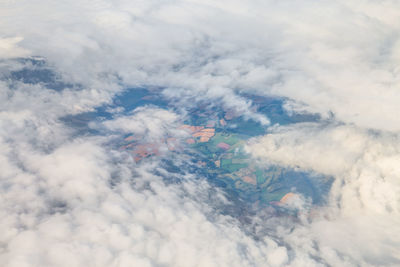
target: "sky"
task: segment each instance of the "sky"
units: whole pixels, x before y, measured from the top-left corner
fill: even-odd
[[[38,266],[342,266],[400,266],[400,96],[400,2],[393,0],[322,0],[174,1],[82,0],[78,1],[22,0],[1,0],[0,6],[0,219],[0,265],[13,267]],[[185,171],[176,175],[183,181],[177,184],[165,184],[160,159],[136,163],[123,152],[111,149],[109,145],[123,133],[145,134],[148,140],[158,140],[167,134],[179,138],[186,136],[177,126],[186,118],[185,109],[203,102],[238,110],[247,118],[269,126],[271,119],[252,110],[252,104],[243,94],[286,98],[285,108],[288,113],[318,114],[321,120],[287,125],[273,125],[265,135],[251,139],[245,149],[254,160],[266,165],[273,164],[306,172],[333,177],[332,187],[327,196],[327,204],[319,208],[311,219],[305,216],[295,221],[259,214],[253,215],[252,224],[260,228],[255,239],[238,219],[214,210],[230,204],[223,191]],[[181,110],[145,107],[90,126],[106,135],[80,135],[62,121],[64,117],[88,112],[113,101],[113,97],[126,89],[139,87],[157,89],[166,98],[177,103]],[[19,71],[38,69],[53,77],[49,82],[24,81],[12,74]],[[295,204],[300,209],[308,203],[300,198]],[[184,155],[175,161],[186,162]],[[164,148],[164,156],[169,157],[168,149]]]

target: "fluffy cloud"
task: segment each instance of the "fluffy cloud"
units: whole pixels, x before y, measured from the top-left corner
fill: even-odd
[[[383,265],[397,264],[400,260],[398,225],[400,218],[400,184],[399,179],[400,147],[398,143],[398,134],[378,133],[359,129],[353,126],[339,125],[322,125],[314,123],[310,124],[301,124],[285,127],[278,127],[265,136],[253,141],[247,148],[253,156],[269,163],[316,172],[335,177],[335,181],[329,196],[329,208],[322,210],[323,216],[307,225],[307,235],[314,237],[320,247],[326,247],[349,258],[356,262],[364,262],[364,264]]]
[[[183,88],[194,98],[209,95],[209,98],[233,96],[235,91],[248,90],[285,96],[305,104],[306,111],[317,112],[327,115],[331,112],[340,120],[366,127],[396,131],[398,127],[398,68],[396,64],[399,53],[398,31],[400,26],[396,18],[400,9],[397,2],[389,1],[372,2],[363,0],[319,2],[304,0],[293,3],[270,1],[259,2],[221,1],[217,2],[179,1],[166,4],[156,1],[133,3],[129,1],[105,1],[51,2],[42,0],[17,3],[10,1],[2,4],[1,32],[6,36],[12,36],[18,33],[25,38],[18,45],[36,55],[44,56],[68,79],[88,86],[105,88],[121,82],[131,85],[148,85],[172,88]]]
[[[7,58],[11,58],[24,57],[29,56],[29,51],[26,50],[20,47],[18,47],[18,43],[24,39],[21,37],[13,37],[11,38],[4,38],[0,39],[0,58],[2,59]]]
[[[1,1],[0,6],[0,212],[1,218],[0,265],[11,266],[261,266],[267,265],[322,266],[396,265],[399,261],[399,160],[400,103],[398,62],[400,55],[399,28],[400,4],[395,1],[336,0],[332,1],[195,1],[63,1],[31,0],[27,1]],[[252,104],[243,94],[276,95],[290,98],[285,107],[290,111],[318,113],[324,122],[272,128],[265,137],[253,141],[248,150],[264,164],[272,164],[325,174],[335,178],[327,206],[319,208],[317,217],[299,223],[276,219],[262,221],[261,228],[272,230],[253,239],[234,218],[220,215],[211,220],[214,206],[206,201],[211,189],[207,183],[184,173],[180,185],[167,185],[154,172],[159,166],[156,161],[136,164],[108,146],[108,136],[77,137],[59,119],[64,116],[89,111],[112,100],[113,96],[125,87],[152,87],[182,109],[174,112],[153,108],[138,109],[134,113],[90,126],[115,132],[146,134],[156,139],[165,134],[180,135],[179,131],[170,131],[187,109],[201,102],[239,111],[246,117],[268,125],[268,118],[254,111]],[[63,85],[61,90],[46,82],[27,82],[12,76],[13,72],[38,69],[32,60],[41,61]],[[263,219],[255,215],[254,222]],[[220,200],[225,197],[218,191]]]
[[[195,182],[190,179],[182,184],[165,186],[162,178],[151,173],[160,164],[156,162],[135,166],[131,159],[124,160],[120,152],[106,150],[98,138],[89,138],[63,142],[50,152],[46,152],[21,139],[11,147],[10,141],[1,140],[1,166],[3,170],[1,176],[1,198],[0,211],[3,219],[0,226],[2,232],[0,262],[4,266],[154,266],[164,265],[171,266],[238,266],[265,265],[278,266],[289,261],[286,248],[278,245],[273,240],[266,238],[262,241],[255,241],[240,230],[239,225],[227,217],[213,214],[214,220],[210,221],[209,217],[213,212],[207,201],[210,186],[204,181],[199,180]],[[31,133],[36,134],[37,129],[32,129]],[[112,187],[110,182],[116,179]]]
[[[161,176],[155,174],[155,170],[162,168],[156,157],[151,161],[136,164],[126,153],[110,148],[108,136],[96,136],[78,137],[67,127],[59,121],[60,117],[77,112],[67,102],[79,103],[91,89],[74,92],[67,88],[62,91],[54,91],[41,84],[28,84],[3,81],[3,104],[0,114],[0,166],[2,170],[0,177],[0,215],[2,219],[0,225],[0,265],[9,266],[224,266],[243,266],[262,265],[279,266],[289,261],[288,250],[267,236],[258,242],[241,230],[239,222],[231,217],[213,213],[215,202],[210,202],[209,196],[212,192],[221,205],[228,202],[222,192],[213,188],[205,181],[189,174],[180,174],[181,183],[167,185]],[[133,114],[104,122],[102,126],[110,131],[145,134],[152,138],[174,134],[173,128],[180,119],[178,114],[157,108],[148,107],[135,110]],[[63,94],[72,92],[66,102],[60,104]],[[104,100],[95,98],[88,98],[98,105]]]
[[[179,134],[178,115],[171,111],[158,108],[148,107],[140,107],[135,109],[130,116],[121,116],[113,120],[103,122],[102,125],[92,125],[92,127],[104,128],[108,131],[129,134],[135,134],[150,141],[159,140],[169,133],[175,136]],[[185,134],[183,130],[181,134]]]

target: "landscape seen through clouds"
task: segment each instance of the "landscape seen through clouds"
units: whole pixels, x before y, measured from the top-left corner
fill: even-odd
[[[394,0],[178,0],[170,1],[148,0],[2,0],[0,4],[0,267],[326,267],[398,267],[400,262],[400,1]]]

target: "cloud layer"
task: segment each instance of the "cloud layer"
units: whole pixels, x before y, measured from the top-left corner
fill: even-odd
[[[27,1],[3,1],[0,5],[0,170],[0,265],[9,266],[338,266],[395,266],[399,264],[400,246],[400,148],[399,144],[400,118],[399,58],[400,3],[396,1],[337,0],[333,1],[235,1],[59,1],[33,0]],[[320,122],[271,127],[266,135],[252,140],[247,147],[248,152],[263,165],[272,164],[333,177],[334,181],[326,206],[307,211],[295,221],[256,214],[247,227],[235,218],[215,212],[218,205],[230,205],[223,192],[211,187],[206,181],[187,172],[171,174],[161,167],[160,158],[136,163],[125,152],[109,147],[116,135],[128,133],[145,134],[149,140],[159,139],[165,135],[180,137],[183,133],[171,129],[184,120],[187,110],[200,103],[238,110],[246,117],[267,125],[271,122],[265,115],[256,112],[252,103],[244,95],[249,94],[285,97],[287,112],[314,113],[322,117]],[[113,100],[114,96],[129,87],[151,88],[175,103],[176,111],[145,106],[123,116],[118,114],[106,121],[93,123],[90,127],[103,131],[102,135],[79,136],[61,121],[63,117],[90,111]],[[38,75],[44,71],[52,77],[52,81],[23,80],[20,75]],[[179,176],[181,183],[166,185],[161,173]],[[261,228],[251,234],[245,229],[253,224]],[[178,156],[177,162],[188,160]]]
[[[349,256],[359,262],[381,265],[395,264],[399,262],[400,237],[398,233],[398,223],[400,219],[399,178],[399,156],[398,135],[390,134],[377,134],[351,126],[339,125],[322,126],[317,124],[298,124],[290,127],[279,127],[267,135],[257,140],[247,148],[252,155],[265,161],[289,167],[307,170],[333,176],[335,181],[330,192],[330,207],[322,211],[326,219],[317,219],[309,225],[310,236],[314,235],[320,246],[327,246]]]
[[[42,0],[17,3],[12,1],[3,3],[1,30],[8,57],[14,54],[18,56],[22,49],[33,55],[45,56],[69,80],[104,90],[112,84],[121,82],[132,85],[150,85],[175,88],[185,88],[190,97],[225,98],[238,90],[254,90],[262,94],[271,93],[286,96],[304,104],[306,110],[327,115],[331,111],[341,121],[367,127],[394,131],[398,131],[398,68],[396,64],[399,56],[398,33],[400,25],[397,21],[399,7],[395,1],[327,1],[319,2],[304,0],[291,3],[284,1],[216,2],[178,1],[166,4],[156,1],[133,3],[129,1],[112,1],[47,2]]]

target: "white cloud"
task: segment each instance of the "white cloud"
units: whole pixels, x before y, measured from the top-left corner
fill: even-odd
[[[17,44],[23,40],[23,38],[21,37],[11,37],[7,38],[0,38],[0,59],[16,58],[29,56],[29,51],[25,49],[18,46]]]
[[[101,127],[105,128],[109,131],[121,133],[138,135],[148,140],[159,140],[164,137],[169,133],[173,134],[174,136],[179,134],[179,119],[178,115],[171,111],[153,107],[139,107],[133,111],[131,115],[125,116],[121,116],[113,120],[106,121],[98,125],[92,125],[92,127]],[[181,131],[183,135],[185,131]]]
[[[396,65],[399,43],[397,33],[400,26],[394,18],[398,15],[399,5],[392,1],[366,2],[362,0],[321,2],[302,0],[295,3],[268,1],[262,3],[254,1],[244,3],[238,1],[218,2],[179,1],[167,4],[156,1],[145,3],[126,1],[65,2],[31,1],[18,4],[11,2],[3,4],[3,11],[1,32],[11,36],[17,32],[24,37],[22,48],[46,57],[68,79],[93,87],[108,87],[121,81],[130,85],[149,85],[174,88],[185,88],[192,97],[205,98],[203,96],[231,98],[236,90],[248,90],[285,96],[306,104],[308,111],[326,114],[331,111],[339,120],[371,128],[398,131],[398,69]],[[25,14],[29,14],[25,19],[19,20]]]
[[[0,208],[3,220],[0,227],[3,234],[0,242],[3,248],[0,258],[0,263],[5,266],[127,266],[138,264],[151,266],[165,264],[171,266],[249,266],[254,264],[261,265],[268,261],[273,266],[278,266],[287,261],[286,249],[280,246],[258,242],[247,236],[234,224],[220,215],[215,223],[207,220],[207,205],[194,201],[191,196],[186,194],[179,185],[166,186],[159,177],[153,175],[149,172],[154,166],[140,166],[140,175],[133,179],[128,166],[114,165],[104,149],[89,140],[78,140],[72,143],[66,143],[47,155],[26,148],[22,151],[17,150],[19,159],[24,168],[19,168],[12,162],[5,162],[3,167],[9,171],[14,170],[15,174],[8,178],[2,174],[2,200]],[[122,180],[114,189],[109,186],[111,172],[120,171],[125,169],[125,174],[120,173]],[[185,184],[197,195],[210,186],[200,182]],[[149,182],[149,189],[141,189],[140,185],[144,181]],[[141,180],[136,187],[136,179]]]
[[[135,164],[131,158],[125,159],[123,153],[106,148],[107,137],[74,137],[68,128],[58,122],[57,118],[74,112],[62,105],[57,105],[61,92],[55,92],[42,87],[19,84],[12,88],[3,83],[7,92],[4,96],[4,106],[0,118],[0,166],[2,170],[0,177],[0,232],[0,266],[161,266],[243,266],[262,265],[279,266],[289,260],[286,248],[265,237],[265,241],[256,241],[241,230],[238,222],[228,216],[215,214],[208,200],[210,185],[203,180],[181,177],[182,183],[166,185],[160,177],[153,174],[154,170],[160,166],[156,159],[147,163]],[[161,136],[166,133],[173,134],[168,127],[176,126],[178,115],[168,111],[154,108],[139,108],[130,116],[117,118],[104,124],[112,130],[139,133],[148,133],[152,136]],[[88,93],[89,89],[81,93],[71,94],[71,103]],[[22,104],[24,99],[31,99],[26,105]],[[213,194],[223,194],[215,189]],[[40,99],[47,99],[41,105]],[[30,87],[33,93],[26,89]]]
[[[0,148],[1,186],[0,221],[0,266],[125,266],[129,265],[212,266],[280,265],[307,266],[322,264],[337,266],[398,264],[400,202],[398,133],[400,121],[399,67],[399,2],[387,0],[381,1],[347,0],[323,1],[304,0],[294,1],[127,1],[63,1],[32,0],[28,1],[1,1],[0,6]],[[76,138],[58,120],[63,116],[92,110],[97,106],[110,102],[114,94],[126,87],[160,87],[164,95],[179,103],[183,109],[202,101],[239,110],[247,117],[268,125],[268,118],[252,111],[250,102],[237,93],[274,94],[292,99],[286,106],[293,111],[314,112],[330,119],[330,125],[306,124],[276,128],[249,147],[253,155],[266,162],[331,175],[336,179],[329,196],[329,207],[321,208],[321,219],[304,225],[293,224],[273,234],[280,240],[253,241],[239,226],[222,216],[215,221],[207,220],[208,204],[193,197],[208,190],[188,182],[181,186],[166,186],[150,172],[158,165],[144,166],[123,162],[113,163],[116,152],[107,151],[101,138]],[[157,109],[144,110],[103,123],[103,127],[113,131],[147,133],[157,138],[178,120],[179,114]],[[41,84],[28,84],[10,80],[9,72],[33,66],[12,59],[40,55],[61,80],[75,86],[56,92]],[[137,180],[150,183],[151,191],[131,185],[133,173],[139,173]],[[123,180],[113,189],[108,183],[116,171]],[[193,194],[186,195],[185,186],[192,189]]]
[[[278,127],[266,136],[254,140],[246,149],[255,157],[274,164],[316,172],[335,177],[335,181],[328,197],[328,204],[331,208],[322,209],[325,218],[317,219],[307,226],[306,234],[313,237],[321,248],[325,247],[332,253],[339,253],[356,262],[375,265],[396,265],[400,261],[399,240],[400,200],[400,173],[398,168],[400,161],[400,147],[397,141],[400,137],[394,134],[376,133],[359,129],[353,126],[339,125],[321,125],[313,123],[283,127]],[[302,230],[294,233],[284,238],[297,238],[295,234],[300,234]],[[322,257],[326,256],[321,252]]]

